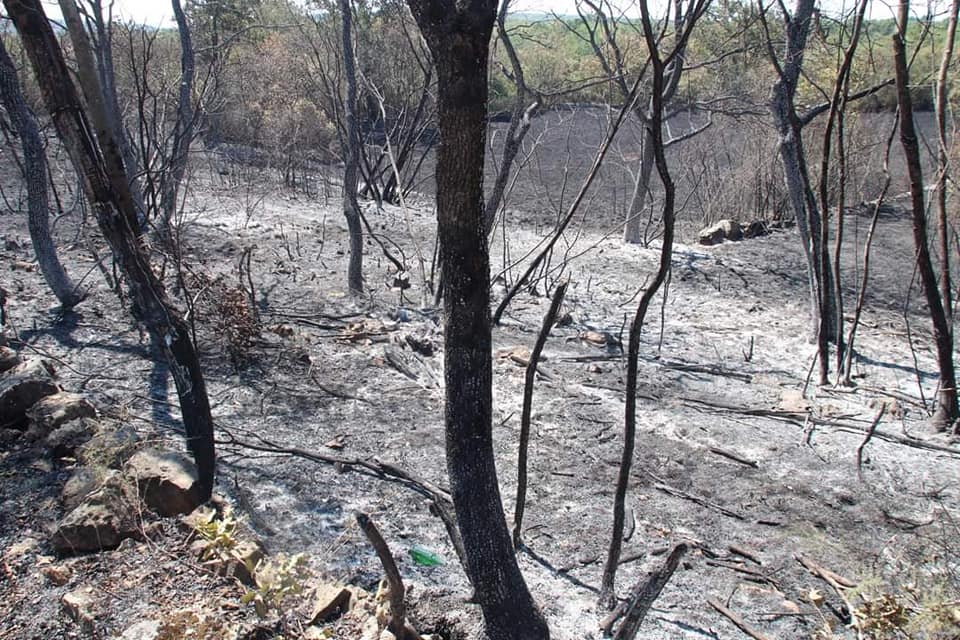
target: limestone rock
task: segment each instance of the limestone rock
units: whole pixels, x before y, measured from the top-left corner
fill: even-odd
[[[323,584],[316,589],[313,608],[310,620],[308,624],[313,625],[324,623],[345,613],[350,609],[351,601],[351,591],[344,586],[331,584]]]
[[[118,640],[156,640],[160,638],[161,626],[160,622],[156,620],[142,620],[127,628],[124,631]]]
[[[27,409],[46,396],[57,393],[60,389],[55,381],[52,367],[41,359],[33,359],[21,363],[7,371],[0,379],[0,427],[27,428]]]
[[[62,586],[66,584],[73,578],[73,570],[68,566],[60,564],[62,565],[54,565],[46,566],[41,569],[41,573],[55,586]]]
[[[710,246],[718,244],[726,240],[737,241],[743,239],[743,232],[739,222],[728,219],[723,219],[712,225],[701,230],[698,236],[700,245]]]
[[[215,557],[203,563],[205,567],[210,569],[220,576],[232,577],[244,584],[251,586],[255,584],[254,576],[257,565],[265,558],[265,552],[261,544],[253,540],[241,540],[234,547]]]
[[[31,406],[26,412],[29,423],[27,437],[32,440],[42,439],[68,422],[84,417],[91,418],[96,417],[96,409],[83,395],[65,392],[59,392],[42,398]]]
[[[97,490],[102,484],[107,476],[106,469],[92,467],[77,467],[65,484],[61,492],[61,501],[66,511],[72,511],[90,494]]]
[[[138,452],[127,461],[123,472],[138,486],[141,498],[148,508],[162,516],[171,516],[189,513],[201,504],[200,492],[197,484],[198,474],[193,464],[181,454],[173,452],[162,452],[152,449],[145,449]]]
[[[93,588],[86,586],[67,593],[63,596],[61,601],[63,608],[70,617],[77,622],[85,634],[89,635],[93,635],[95,631],[95,620],[94,607],[95,601]]]
[[[17,353],[13,350],[6,346],[0,346],[0,373],[5,372],[20,364],[21,360]]]
[[[100,488],[87,495],[84,500],[64,517],[58,525],[52,537],[53,548],[60,554],[65,554],[112,549],[118,546],[123,539],[138,537],[137,514],[136,501],[133,488],[128,485],[119,473],[113,471],[105,479]]]
[[[76,456],[80,463],[92,466],[102,466],[112,468],[118,468],[133,454],[140,443],[140,438],[134,429],[130,426],[101,423],[95,435],[88,441],[77,449]]]
[[[50,454],[54,458],[75,457],[78,449],[92,438],[99,429],[99,423],[91,418],[82,418],[67,423],[53,431],[46,437],[45,444]]]

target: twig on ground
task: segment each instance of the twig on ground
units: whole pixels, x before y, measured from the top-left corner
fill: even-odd
[[[857,472],[859,480],[863,481],[862,466],[863,453],[866,446],[872,438],[887,408],[887,403],[882,403],[879,411],[868,429],[864,439],[857,448],[856,455]]]
[[[659,481],[654,484],[655,488],[675,497],[687,500],[716,511],[724,515],[740,520],[746,520],[746,517],[742,514],[731,510],[711,502],[702,497],[691,494]]]
[[[769,640],[768,636],[765,635],[749,626],[740,616],[724,606],[715,597],[708,598],[708,603],[712,607],[719,613],[728,619],[743,632],[755,640]]]
[[[744,465],[754,468],[758,468],[759,464],[757,461],[748,459],[736,453],[717,447],[709,447],[710,452]]]

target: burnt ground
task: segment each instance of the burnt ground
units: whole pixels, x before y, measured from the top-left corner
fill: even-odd
[[[802,257],[794,230],[716,247],[677,244],[667,304],[649,316],[641,350],[637,449],[628,499],[630,532],[617,582],[621,595],[664,560],[664,551],[681,541],[695,544],[643,623],[643,638],[737,638],[743,634],[706,602],[714,597],[771,638],[850,637],[836,592],[797,561],[804,557],[860,585],[847,599],[896,595],[903,604],[958,601],[960,447],[928,429],[922,398],[931,398],[936,381],[931,337],[913,286],[910,305],[910,224],[892,211],[880,221],[867,308],[858,334],[854,389],[805,385],[812,359]],[[369,512],[395,552],[422,630],[469,638],[479,621],[462,571],[443,528],[420,494],[403,485],[339,466],[244,447],[261,438],[281,446],[329,455],[389,462],[435,485],[444,486],[441,318],[422,286],[433,251],[432,212],[425,206],[367,211],[371,224],[408,263],[411,289],[394,289],[393,266],[369,240],[364,261],[369,294],[358,300],[345,293],[346,231],[336,200],[282,190],[255,172],[230,176],[197,170],[183,228],[186,264],[235,287],[238,261],[248,247],[262,330],[250,343],[230,346],[218,286],[191,282],[202,355],[221,442],[219,488],[272,553],[304,553],[317,582],[332,578],[372,589],[381,571],[352,514]],[[624,357],[616,343],[657,260],[657,247],[625,246],[585,225],[573,228],[554,254],[547,284],[570,278],[563,323],[551,332],[535,389],[528,498],[520,565],[556,639],[600,638],[596,590],[608,543],[614,486],[622,443]],[[61,611],[63,593],[89,585],[95,592],[95,637],[116,637],[143,620],[187,617],[197,637],[230,637],[250,631],[258,622],[233,582],[209,574],[184,557],[183,534],[170,522],[149,542],[122,545],[118,551],[70,559],[55,558],[46,537],[59,512],[59,486],[71,469],[27,450],[0,452],[1,636],[12,638],[82,637],[90,634]],[[0,215],[9,325],[26,355],[39,354],[56,363],[64,388],[87,392],[104,412],[176,447],[181,446],[172,382],[99,273],[75,216],[57,222],[66,263],[90,294],[76,312],[60,318],[35,268],[23,216]],[[512,515],[525,348],[531,348],[549,302],[543,283],[517,297],[494,334],[494,432],[503,502]],[[509,229],[509,253],[515,261],[538,241],[538,224]],[[436,552],[444,564],[425,568],[406,553],[416,544]],[[888,408],[857,467],[857,450],[883,402]],[[43,572],[47,565],[70,567],[70,581],[58,587]],[[858,250],[846,255],[846,280],[852,301]],[[862,242],[868,219],[849,220],[850,241]],[[306,599],[289,600],[288,618],[301,621]],[[947,621],[927,637],[956,637],[958,629]],[[492,246],[494,270],[504,262],[502,234]],[[410,341],[433,346],[433,355],[411,349]],[[494,284],[495,301],[504,294],[502,278]]]

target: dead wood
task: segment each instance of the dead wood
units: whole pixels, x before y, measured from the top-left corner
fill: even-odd
[[[880,409],[868,429],[865,437],[858,447],[856,453],[857,472],[860,479],[863,480],[862,471],[862,463],[863,453],[866,446],[872,438],[887,408],[886,403],[882,403]]]
[[[687,363],[664,361],[658,363],[665,368],[678,371],[709,374],[710,375],[728,377],[743,382],[748,383],[752,382],[753,376],[749,374],[733,371],[717,365],[700,365]]]
[[[408,637],[405,626],[406,615],[404,598],[405,590],[402,580],[391,551],[373,521],[365,513],[356,513],[355,517],[361,529],[373,547],[384,569],[389,588],[390,616],[387,628],[399,640],[404,640]]]
[[[661,482],[656,482],[653,487],[670,495],[696,503],[709,509],[714,510],[724,515],[740,520],[745,520],[747,519],[743,514],[733,511],[722,506],[711,502],[705,498],[691,494]]]
[[[721,568],[725,568],[744,575],[749,581],[765,584],[769,584],[779,588],[779,582],[762,572],[739,563],[726,561],[718,559],[708,559],[705,564]]]
[[[813,574],[826,582],[835,589],[848,589],[857,587],[858,583],[836,573],[820,565],[814,561],[801,555],[796,555],[796,560],[809,571]]]
[[[563,283],[556,288],[549,308],[545,316],[533,350],[530,356],[526,369],[518,452],[518,468],[517,491],[512,536],[514,547],[518,548],[521,542],[522,522],[524,513],[527,482],[527,458],[531,420],[533,387],[539,361],[548,336],[557,316],[567,288],[567,283]]]
[[[643,620],[654,602],[658,597],[677,568],[684,554],[690,549],[686,543],[680,543],[672,548],[663,566],[652,573],[645,579],[638,582],[631,592],[626,602],[617,607],[613,613],[604,620],[603,625],[605,633],[609,633],[616,621],[621,615],[624,619],[613,636],[615,640],[631,640],[636,637]]]
[[[716,447],[709,447],[710,452],[744,465],[754,468],[758,468],[759,464],[757,461],[748,459],[734,452]]]
[[[742,546],[732,544],[727,547],[730,553],[740,556],[751,561],[760,566],[764,565],[755,552]]]
[[[716,599],[712,597],[708,599],[708,604],[721,614],[727,618],[743,632],[755,640],[769,640],[768,636],[763,634],[749,626],[740,616],[727,608]]]
[[[827,583],[834,591],[843,604],[851,626],[857,630],[858,638],[862,638],[862,630],[855,614],[856,610],[847,597],[846,590],[856,588],[857,583],[823,567],[814,561],[801,555],[796,555],[796,560],[815,576]]]

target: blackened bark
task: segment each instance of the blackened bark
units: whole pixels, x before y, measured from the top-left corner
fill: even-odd
[[[342,17],[342,36],[344,75],[346,87],[346,98],[344,106],[346,133],[345,165],[342,196],[343,210],[348,226],[350,242],[350,252],[348,270],[348,287],[354,295],[363,293],[362,263],[363,235],[359,205],[357,197],[359,177],[359,162],[360,140],[356,114],[357,91],[356,67],[352,39],[352,12],[349,0],[339,0]]]
[[[898,9],[898,30],[893,36],[893,48],[899,113],[900,139],[906,161],[910,185],[912,223],[917,267],[932,322],[938,362],[940,387],[933,423],[940,430],[946,430],[953,426],[959,415],[953,354],[953,341],[930,253],[919,142],[914,123],[913,107],[910,89],[905,35],[909,11],[909,0],[901,0]]]
[[[826,340],[836,340],[835,314],[836,288],[829,265],[828,246],[824,241],[821,213],[812,190],[802,138],[802,123],[796,111],[794,101],[815,6],[814,0],[798,0],[794,16],[785,16],[786,37],[782,66],[777,60],[768,34],[768,49],[778,77],[771,90],[770,109],[778,134],[778,150],[784,170],[784,177],[790,206],[794,214],[806,260],[810,287],[812,333],[820,340],[819,349],[824,353]],[[827,374],[823,369],[828,362],[825,353],[821,359],[821,379]]]
[[[24,159],[23,166],[27,192],[28,226],[34,251],[43,277],[64,309],[71,309],[83,300],[59,259],[49,225],[49,207],[47,187],[47,167],[43,144],[36,123],[25,102],[20,87],[15,65],[0,40],[0,100],[7,112],[14,130],[20,138]]]
[[[169,247],[173,247],[173,228],[179,200],[180,187],[186,173],[190,146],[194,136],[195,126],[195,111],[193,105],[193,88],[196,72],[196,66],[191,31],[180,0],[171,0],[178,31],[181,51],[181,74],[178,95],[177,112],[174,126],[172,147],[168,161],[168,168],[163,178],[160,207],[163,218],[161,222],[161,235]]]
[[[188,444],[198,467],[200,491],[204,499],[209,498],[213,487],[215,468],[213,425],[205,384],[187,324],[168,298],[162,283],[153,272],[138,221],[138,212],[128,184],[121,153],[94,87],[87,87],[96,126],[96,137],[71,79],[57,40],[38,0],[4,0],[4,5],[18,32],[36,75],[46,107],[50,113],[57,131],[80,177],[84,192],[116,261],[128,283],[133,315],[147,327],[156,343],[162,345],[176,384]],[[88,80],[97,77],[86,68],[83,75]],[[82,49],[85,43],[81,41],[74,46]]]
[[[445,401],[446,458],[452,497],[465,551],[466,569],[485,620],[486,633],[493,640],[542,640],[549,637],[547,625],[531,597],[518,566],[506,524],[495,468],[492,432],[492,401],[491,324],[489,304],[489,259],[484,214],[482,182],[486,123],[488,53],[496,6],[495,0],[409,0],[409,5],[432,54],[437,71],[440,142],[437,165],[437,209],[442,271],[444,281]]]
[[[513,81],[516,93],[509,124],[506,133],[497,174],[492,189],[485,206],[485,227],[489,236],[492,231],[498,212],[503,201],[513,165],[520,150],[524,139],[532,124],[532,115],[539,105],[539,99],[526,106],[526,101],[530,92],[526,84],[523,68],[506,26],[506,17],[510,4],[510,0],[502,0],[497,14],[496,25],[499,39],[504,48],[511,65],[511,70],[508,75]]]

